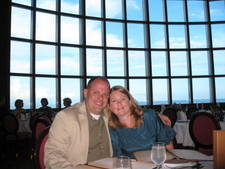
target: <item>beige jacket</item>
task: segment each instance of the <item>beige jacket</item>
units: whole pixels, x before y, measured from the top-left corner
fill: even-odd
[[[49,132],[49,138],[46,143],[45,148],[44,162],[45,162],[46,169],[70,169],[77,165],[81,164],[85,164],[87,161],[89,141],[89,129],[88,124],[87,113],[84,101],[61,111],[57,115],[53,122]],[[108,125],[108,118],[105,112],[103,119],[104,118],[106,126]],[[110,141],[110,153],[112,157],[112,146]],[[110,139],[109,131],[107,127],[107,131]]]

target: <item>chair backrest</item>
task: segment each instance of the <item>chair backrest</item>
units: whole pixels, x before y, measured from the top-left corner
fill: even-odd
[[[5,113],[3,116],[2,121],[2,127],[5,133],[5,136],[10,135],[16,135],[18,130],[19,126],[18,120],[14,114],[9,113]]]
[[[189,133],[191,137],[191,138],[195,144],[195,148],[200,151],[201,148],[202,150],[203,154],[204,153],[204,149],[210,149],[212,150],[213,146],[213,130],[220,130],[221,128],[219,121],[216,120],[213,115],[205,112],[200,112],[195,114],[194,114],[190,121],[189,128]],[[212,151],[207,151],[209,152],[204,154],[211,155]]]
[[[33,114],[30,119],[30,125],[29,123],[31,131],[33,130],[34,126],[34,124],[37,118],[39,117],[40,113],[36,112],[38,113]]]
[[[196,112],[198,111],[197,107],[193,106],[191,107],[189,107],[186,112],[187,118],[188,119],[190,120],[191,118],[195,113]]]
[[[214,169],[224,169],[225,167],[225,162],[224,158],[225,154],[225,146],[224,142],[225,138],[225,130],[214,130],[213,133],[213,157],[214,165]]]
[[[177,120],[177,110],[173,108],[166,108],[163,112],[163,114],[167,116],[167,118],[168,116],[171,122],[171,126],[172,128],[175,124]]]
[[[46,130],[44,129],[51,125],[48,121],[42,118],[38,118],[34,123],[34,127],[32,131],[32,147],[35,147],[37,139],[42,132],[42,131]]]
[[[211,106],[211,112],[215,117],[217,120],[223,121],[224,115],[221,108],[219,106],[215,105]]]
[[[35,153],[34,157],[35,167],[37,169],[45,169],[44,160],[44,148],[45,144],[48,139],[48,135],[50,127],[49,125],[47,128],[46,128],[42,131],[37,139],[35,149]]]
[[[49,122],[50,125],[52,123],[52,119],[49,117],[50,116],[44,113],[39,114],[39,117],[37,118],[42,118]]]

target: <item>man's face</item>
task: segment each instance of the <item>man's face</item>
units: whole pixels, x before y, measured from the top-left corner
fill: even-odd
[[[89,89],[84,89],[84,94],[86,105],[88,109],[90,112],[91,113],[98,115],[99,114],[102,112],[108,103],[109,94],[110,90],[108,85],[109,84],[104,81],[100,79],[95,79],[97,80],[94,80]]]

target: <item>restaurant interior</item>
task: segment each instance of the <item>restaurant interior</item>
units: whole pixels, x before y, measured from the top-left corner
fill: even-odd
[[[143,1],[135,0],[131,1],[125,0],[76,0],[72,1],[62,0],[0,0],[0,120],[0,169],[40,169],[38,149],[41,142],[48,132],[55,117],[59,111],[65,108],[64,98],[71,98],[72,105],[83,100],[83,92],[89,79],[94,76],[103,76],[107,78],[112,86],[117,85],[125,86],[132,94],[142,109],[154,109],[158,113],[168,116],[171,122],[171,126],[175,131],[174,145],[176,149],[195,150],[213,158],[210,160],[216,169],[225,168],[225,163],[222,158],[225,154],[225,147],[221,144],[225,139],[225,133],[215,132],[225,130],[225,6],[225,0],[200,0],[196,1],[188,0],[149,0]],[[41,109],[43,98],[47,98],[47,107],[50,107],[50,115]],[[22,101],[19,115],[15,116],[12,112],[16,110],[16,100]],[[5,118],[6,114],[12,114]]]

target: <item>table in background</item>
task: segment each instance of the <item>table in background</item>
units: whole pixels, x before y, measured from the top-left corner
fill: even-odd
[[[27,119],[23,120],[18,120],[19,124],[19,127],[18,132],[30,132],[31,133],[32,132],[30,128],[30,119]]]

